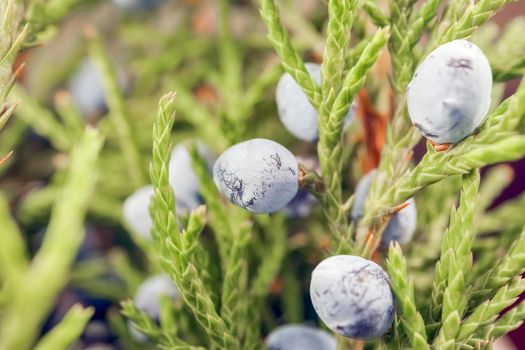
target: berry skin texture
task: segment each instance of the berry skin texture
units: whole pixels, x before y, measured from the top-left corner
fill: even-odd
[[[192,167],[192,159],[185,144],[178,144],[173,148],[169,164],[169,182],[175,194],[177,202],[185,205],[182,206],[192,211],[193,210],[203,203],[200,196],[199,182],[198,178]],[[201,156],[206,159],[211,171],[211,166],[213,163],[213,158],[207,148],[199,143],[197,147]]]
[[[168,276],[164,274],[160,274],[148,278],[140,285],[135,294],[134,301],[136,307],[148,315],[154,321],[158,322],[160,318],[161,298],[165,296],[169,298],[173,301],[183,300],[176,286]],[[148,340],[147,336],[139,331],[132,322],[128,322],[128,328],[131,336],[138,342],[143,343]]]
[[[144,239],[151,239],[151,230],[154,225],[149,213],[149,209],[154,193],[154,188],[150,184],[137,190],[126,199],[123,204],[123,217],[129,229],[130,229]],[[177,215],[186,215],[200,204],[195,202],[195,200],[187,200],[183,197],[176,196],[176,203]]]
[[[153,223],[149,213],[149,206],[153,196],[154,196],[154,191],[153,186],[149,185],[141,188],[136,191],[125,200],[123,204],[123,218],[131,230],[143,238],[148,240],[151,236],[151,230]]]
[[[82,62],[80,66],[72,77],[69,83],[69,89],[75,103],[83,115],[87,117],[101,113],[106,108],[105,95],[102,83],[102,76],[92,60],[87,59]]]
[[[417,210],[414,198],[410,198],[406,203],[409,205],[393,215],[383,233],[380,244],[381,248],[388,248],[391,242],[397,242],[400,244],[405,244],[410,242],[416,230],[417,222]]]
[[[138,12],[150,10],[159,5],[163,0],[113,0],[112,2],[123,11]]]
[[[318,130],[317,111],[311,104],[306,95],[289,73],[284,73],[279,81],[276,90],[276,100],[279,116],[283,124],[290,133],[299,139],[309,142],[313,142],[317,140],[318,136]],[[321,66],[314,63],[306,63],[305,65],[307,70],[317,84],[321,84]],[[350,108],[345,120],[345,127],[349,125],[352,120],[355,113],[355,104],[353,103]]]
[[[154,320],[158,320],[160,317],[160,305],[161,297],[165,296],[174,301],[180,300],[181,296],[177,288],[170,278],[167,275],[161,274],[160,275],[156,275],[147,279],[141,284],[137,290],[134,298],[134,302],[137,308],[144,312]]]
[[[357,184],[354,194],[354,202],[352,206],[351,213],[352,222],[357,223],[363,214],[364,207],[372,181],[377,174],[377,170],[374,169],[369,172],[362,178],[360,180]]]
[[[281,326],[272,331],[267,337],[265,342],[268,350],[336,350],[336,338],[324,331],[309,326],[297,324],[290,324]]]
[[[345,337],[360,339],[371,339],[380,337],[387,333],[393,321],[395,309],[394,298],[390,288],[389,279],[385,271],[378,265],[373,262],[360,257],[348,255],[331,256],[323,261],[313,270],[310,287],[310,296],[314,307],[321,320],[334,332]]]
[[[281,210],[285,215],[290,218],[305,218],[310,215],[312,210],[320,201],[312,194],[305,189],[300,188],[295,197]],[[306,157],[297,156],[297,161],[308,169],[312,170],[320,174],[320,167],[319,162],[317,158],[312,156]]]
[[[386,248],[394,241],[403,244],[410,242],[417,228],[417,207],[414,199],[410,198],[407,202],[409,205],[393,215],[383,232],[381,239],[380,245],[382,248]],[[351,218],[354,223],[357,223],[363,214],[363,210],[372,180],[377,175],[377,170],[372,170],[360,180],[356,187],[354,203],[352,207]]]
[[[492,74],[489,62],[481,50],[471,42],[464,40],[455,40],[440,46],[426,57],[415,73],[407,89],[407,102],[409,114],[413,124],[423,136],[437,144],[457,143],[474,132],[474,131],[483,121],[491,104]]]
[[[221,194],[235,204],[254,213],[270,213],[280,210],[294,198],[298,190],[298,178],[299,172],[297,160],[291,152],[281,145],[273,141],[265,139],[253,139],[236,144],[226,150],[217,160],[213,168],[213,176],[215,183]]]

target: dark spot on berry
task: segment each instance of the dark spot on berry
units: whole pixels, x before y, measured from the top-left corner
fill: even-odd
[[[281,169],[282,163],[280,156],[278,153],[276,153],[270,156],[270,158],[274,161],[275,165],[279,171]]]
[[[430,132],[424,129],[422,125],[418,123],[413,123],[414,127],[424,136],[428,138],[437,138],[438,136],[439,135]]]
[[[447,66],[455,68],[464,68],[472,70],[473,69],[471,60],[466,58],[451,58],[447,64]]]
[[[293,175],[295,176],[296,175],[296,171],[290,167],[288,167],[288,168],[292,174]]]

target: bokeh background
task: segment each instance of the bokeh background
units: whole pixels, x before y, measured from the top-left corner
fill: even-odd
[[[150,91],[157,82],[143,79],[143,74],[159,69],[169,71],[169,65],[178,65],[176,78],[191,86],[193,95],[204,105],[213,104],[218,92],[199,76],[196,81],[192,81],[192,74],[201,67],[202,55],[210,55],[209,46],[217,26],[217,4],[212,0],[184,0],[173,1],[147,14],[122,13],[113,3],[100,1],[94,3],[86,2],[65,19],[58,32],[46,33],[57,37],[43,47],[38,45],[22,52],[17,61],[18,65],[27,64],[19,78],[19,83],[25,86],[29,95],[49,106],[65,103],[74,95],[74,82],[68,77],[76,72],[85,53],[85,37],[90,28],[94,28],[107,39],[109,50],[122,70],[121,82],[123,90],[140,97],[132,99],[128,108],[132,110],[137,129],[144,128],[144,143],[148,142],[157,100],[160,95],[140,96],[140,91]],[[125,231],[118,223],[119,214],[112,203],[101,202],[108,206],[91,214],[86,225],[86,239],[79,254],[70,285],[60,296],[56,307],[43,329],[44,333],[58,322],[72,305],[79,302],[86,306],[94,306],[96,312],[75,349],[83,349],[90,344],[101,343],[108,344],[98,349],[117,349],[114,336],[108,326],[108,315],[118,312],[118,301],[129,296],[112,271],[113,265],[124,258],[132,260],[139,266],[145,262]],[[30,248],[34,253],[41,242],[49,212],[36,206],[42,203],[36,200],[27,202],[28,197],[51,182],[56,169],[63,169],[67,161],[63,154],[55,152],[49,140],[17,123],[15,115],[8,126],[11,130],[7,137],[15,137],[12,129],[18,127],[20,134],[14,144],[8,138],[0,148],[5,155],[12,148],[16,154],[8,160],[1,176],[0,187],[8,193],[13,210],[27,235]],[[246,11],[244,6],[251,2],[238,0],[234,11],[233,26],[238,33],[244,33],[256,48],[263,35],[250,37],[250,33],[264,33],[264,26],[253,11]],[[510,164],[515,175],[512,182],[494,202],[495,207],[525,191],[525,159]],[[525,16],[525,0],[520,0],[509,5],[491,20],[501,26],[519,15]],[[281,135],[286,132],[268,120],[277,116],[271,116],[251,126],[254,134],[266,136]],[[163,38],[150,37],[154,31],[142,31],[142,25],[163,28],[176,28],[182,35]],[[525,325],[509,335],[516,349],[525,350]],[[184,61],[182,65],[157,52],[167,44],[156,45],[157,40],[172,40],[171,47],[177,60]],[[87,111],[85,117],[88,123],[94,123],[100,119],[104,105],[93,111]],[[318,0],[298,0],[306,13],[316,8]],[[519,83],[514,79],[505,86],[505,96],[509,96]],[[259,113],[275,114],[273,105],[260,106]],[[189,127],[183,120],[177,126],[183,139]],[[126,32],[120,32],[117,25],[122,21],[129,21]],[[159,55],[156,63],[140,58]],[[177,11],[181,8],[190,8],[190,11]],[[312,51],[311,58],[316,60],[316,54]],[[191,38],[197,38],[194,44],[190,43]],[[253,56],[259,55],[255,48]],[[312,146],[301,146],[307,150]]]

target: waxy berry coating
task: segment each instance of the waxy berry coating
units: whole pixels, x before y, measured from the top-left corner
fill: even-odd
[[[270,213],[281,209],[293,199],[298,190],[298,178],[299,172],[297,160],[291,152],[281,145],[273,141],[265,139],[252,139],[235,145],[226,150],[217,160],[213,168],[213,176],[215,183],[221,194],[233,203],[254,213]]]
[[[269,334],[265,342],[268,350],[336,350],[336,338],[324,331],[309,326],[297,324],[279,326]]]
[[[153,186],[149,185],[137,190],[126,199],[123,204],[123,216],[126,223],[132,231],[138,234],[143,238],[149,239],[151,235],[151,230],[153,223],[149,213],[149,206],[154,195],[154,191]]]
[[[147,314],[153,321],[159,321],[161,312],[161,298],[166,297],[174,301],[181,300],[181,295],[174,283],[166,274],[160,274],[151,277],[142,282],[135,294],[134,303],[137,308]],[[142,343],[148,340],[147,336],[139,331],[132,322],[128,321],[128,328],[132,337],[137,341]]]
[[[285,215],[290,218],[304,218],[308,216],[312,210],[319,202],[316,196],[311,193],[305,189],[300,188],[295,197],[281,210]],[[312,156],[306,157],[297,156],[297,161],[304,166],[310,171],[315,171],[316,173],[320,173],[320,167],[319,162],[317,158]]]
[[[152,218],[150,217],[149,208],[154,195],[154,189],[152,185],[147,185],[137,190],[126,199],[123,204],[123,216],[126,223],[131,230],[145,239],[149,239],[151,236],[151,231],[153,224]],[[195,208],[199,205],[191,196],[176,195],[176,203],[177,215],[185,215]],[[186,196],[189,200],[185,200]]]
[[[310,296],[314,307],[321,320],[333,331],[338,334],[349,338],[366,339],[378,338],[387,333],[393,321],[395,309],[394,298],[390,288],[389,279],[385,271],[378,265],[373,262],[360,257],[348,255],[331,256],[323,261],[313,270],[310,287]]]
[[[417,210],[414,198],[410,198],[407,202],[407,206],[392,216],[383,233],[380,244],[383,248],[387,248],[390,244],[390,242],[397,242],[400,244],[405,244],[410,242],[416,230],[417,222]]]
[[[113,3],[122,10],[127,11],[142,11],[149,10],[159,5],[163,0],[113,0]]]
[[[160,316],[160,307],[161,297],[165,296],[174,301],[181,298],[179,291],[171,279],[167,275],[161,274],[146,279],[137,290],[134,298],[134,302],[137,308],[144,312],[154,320],[158,320]]]
[[[377,173],[376,169],[369,171],[364,177],[363,176],[357,184],[354,193],[354,202],[352,206],[351,213],[351,217],[354,222],[357,223],[363,214],[364,208],[371,184],[375,177]]]
[[[278,83],[276,91],[276,101],[278,109],[278,113],[282,123],[290,133],[299,139],[310,142],[317,140],[318,136],[318,128],[317,113],[316,109],[312,106],[303,90],[295,81],[290,74],[284,73]],[[306,63],[305,66],[308,72],[317,84],[321,85],[321,65],[313,63]],[[351,122],[355,111],[355,105],[352,104],[345,120],[345,127]]]
[[[407,206],[392,216],[383,232],[380,244],[382,248],[387,248],[392,241],[398,242],[400,244],[406,244],[412,239],[417,227],[417,207],[414,199],[410,198],[407,202]],[[351,217],[354,223],[357,223],[362,216],[364,207],[372,181],[377,174],[377,170],[372,170],[360,180],[356,187],[354,201],[351,213]]]
[[[470,135],[482,122],[490,107],[492,86],[492,74],[489,62],[481,50],[471,42],[464,40],[456,40],[440,46],[426,57],[415,73],[407,89],[407,102],[409,114],[413,124],[423,136],[438,144],[455,143]]]
[[[199,181],[197,175],[193,169],[191,157],[185,144],[179,144],[173,148],[169,164],[169,181],[171,186],[174,191],[177,202],[183,203],[190,210],[196,209],[202,202],[200,195]],[[200,154],[208,163],[211,169],[212,160],[212,156],[206,147],[199,143],[197,147]]]
[[[81,64],[70,80],[69,85],[69,90],[77,107],[81,111],[84,116],[88,116],[95,115],[106,109],[105,92],[102,83],[102,75],[92,60],[86,59]]]

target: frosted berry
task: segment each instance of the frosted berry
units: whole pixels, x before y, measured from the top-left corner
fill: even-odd
[[[252,139],[235,145],[226,150],[217,160],[213,168],[213,175],[215,183],[222,195],[227,198],[233,203],[254,213],[270,213],[281,209],[293,199],[298,190],[298,177],[299,173],[297,160],[291,152],[281,145],[273,141],[265,139]]]
[[[482,122],[490,107],[492,86],[492,73],[488,60],[480,49],[471,42],[464,40],[456,40],[440,46],[426,57],[415,73],[407,89],[407,102],[409,114],[413,124],[423,136],[438,144],[455,143],[470,135]]]
[[[191,157],[185,144],[179,144],[173,148],[169,164],[169,181],[178,202],[184,203],[184,206],[191,210],[195,209],[203,203],[200,196],[199,181],[197,176],[193,169]],[[210,167],[213,161],[210,153],[204,145],[198,143],[198,149],[201,156],[207,160]]]
[[[161,310],[161,299],[165,296],[174,301],[181,300],[180,294],[176,286],[168,276],[164,274],[160,274],[146,279],[139,287],[136,292],[134,299],[135,306],[140,310],[148,315],[154,321],[159,322]],[[128,328],[131,336],[137,341],[142,343],[148,340],[147,336],[140,332],[132,322],[128,322]]]
[[[393,215],[383,232],[380,244],[383,248],[387,248],[392,240],[401,244],[406,244],[411,240],[416,230],[417,222],[417,212],[415,200],[411,197],[407,202],[407,206]],[[351,216],[353,222],[357,223],[362,216],[364,207],[371,183],[377,173],[377,170],[372,170],[360,180],[356,187],[354,201],[354,203],[352,207]]]
[[[141,188],[136,191],[125,200],[123,204],[123,216],[126,223],[132,231],[144,238],[148,239],[151,235],[151,230],[153,223],[149,213],[149,208],[154,192],[153,186],[149,185]]]
[[[160,274],[147,279],[141,284],[137,290],[134,298],[134,302],[137,308],[145,313],[154,320],[158,320],[160,317],[160,305],[161,299],[164,295],[174,301],[180,300],[181,296],[177,288],[170,278],[166,275]]]
[[[137,190],[126,199],[123,204],[123,216],[126,223],[131,230],[145,239],[149,239],[151,236],[151,231],[153,224],[152,218],[150,216],[149,209],[154,193],[154,188],[150,184]],[[185,215],[198,206],[194,201],[188,201],[182,196],[176,196],[176,203],[177,215]]]
[[[354,202],[352,206],[351,217],[353,222],[357,223],[363,214],[364,207],[372,181],[373,181],[378,171],[374,169],[369,172],[362,178],[360,180],[357,184],[354,194]]]
[[[324,331],[309,326],[297,324],[279,326],[269,334],[265,342],[268,350],[336,350],[336,338]]]
[[[69,82],[69,89],[75,103],[84,116],[90,116],[95,115],[106,109],[105,95],[102,83],[102,77],[100,72],[93,61],[89,59],[85,59],[82,63]]]
[[[318,136],[318,130],[317,111],[311,104],[306,95],[289,73],[284,73],[277,85],[276,94],[276,101],[278,109],[278,113],[282,123],[290,133],[299,139],[310,142],[317,140]],[[306,63],[305,67],[317,84],[321,84],[321,66],[314,63]],[[355,112],[355,104],[352,104],[345,120],[346,127],[351,121]]]
[[[333,331],[338,334],[350,338],[367,339],[378,338],[387,333],[393,321],[395,307],[393,295],[390,288],[388,276],[382,268],[373,262],[360,257],[348,255],[331,256],[323,261],[313,270],[310,287],[310,296],[314,307],[321,320]]]
[[[392,216],[383,233],[380,244],[383,248],[387,248],[390,244],[390,242],[397,242],[400,244],[405,244],[410,242],[416,230],[417,222],[417,211],[415,201],[412,197],[405,203],[409,205],[404,208]]]
[[[317,198],[311,193],[305,189],[299,189],[296,195],[282,210],[287,217],[294,218],[304,218],[308,216],[314,207],[319,202]],[[306,168],[320,173],[320,168],[318,160],[314,157],[302,157],[298,156],[297,158],[298,162],[305,166]]]
[[[137,12],[143,11],[150,10],[159,5],[163,0],[113,0],[113,3],[119,8],[124,11]]]
[[[103,114],[107,109],[102,74],[91,59],[85,59],[80,65],[69,81],[68,88],[77,107],[84,117],[91,117]],[[129,81],[123,70],[117,68],[117,76],[120,87],[125,90]]]

